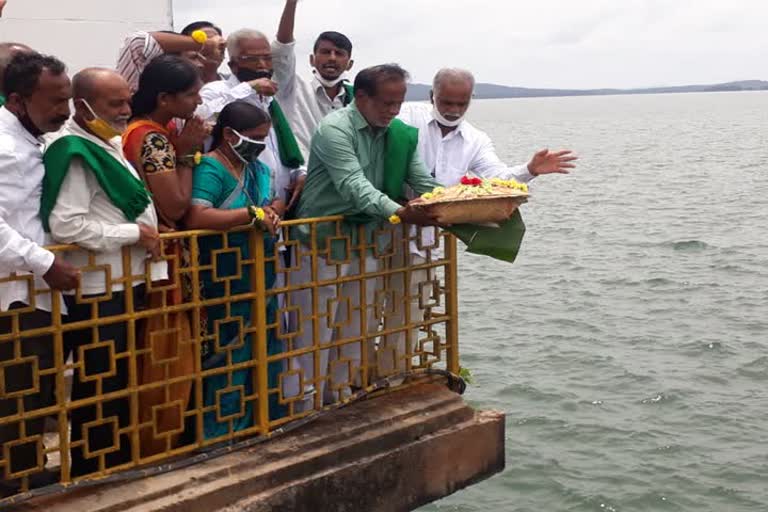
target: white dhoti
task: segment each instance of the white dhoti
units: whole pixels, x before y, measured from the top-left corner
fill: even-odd
[[[383,337],[378,356],[379,365],[378,370],[380,378],[408,370],[407,362],[421,351],[419,345],[421,325],[427,318],[427,308],[435,302],[435,296],[440,292],[434,288],[439,286],[434,275],[437,269],[424,269],[405,271],[406,267],[411,268],[424,264],[428,261],[426,257],[428,250],[435,257],[440,257],[439,241],[433,228],[422,228],[420,232],[411,226],[408,240],[404,244],[402,233],[397,237],[396,244],[397,249],[392,260],[393,270],[399,269],[403,272],[393,273],[389,280],[387,299],[392,304],[387,304],[383,319],[385,331],[396,329],[401,329]],[[407,324],[413,327],[404,328]]]
[[[371,256],[366,257],[361,270],[361,260],[355,257],[347,264],[329,264],[323,255],[317,258],[317,276],[312,276],[312,257],[304,255],[292,286],[314,283],[311,287],[291,293],[291,306],[300,308],[299,333],[294,339],[293,350],[314,349],[309,352],[291,359],[287,376],[283,381],[283,395],[290,398],[304,396],[306,400],[317,392],[324,399],[324,403],[333,403],[349,395],[352,387],[363,386],[361,367],[365,361],[368,366],[375,364],[375,335],[379,327],[375,304],[377,281],[376,277],[364,278],[365,273],[377,271],[377,260]],[[357,276],[361,279],[329,284],[316,284],[320,282]],[[348,339],[342,346],[329,345]],[[310,252],[305,246],[303,252]],[[318,314],[313,320],[313,312]]]

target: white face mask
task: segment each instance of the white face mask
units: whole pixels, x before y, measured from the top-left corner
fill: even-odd
[[[333,80],[328,80],[322,77],[320,73],[317,69],[313,67],[312,72],[314,76],[323,87],[329,88],[334,87],[340,83],[347,80],[347,72],[342,73],[339,77]]]
[[[460,125],[463,121],[465,116],[463,115],[456,119],[450,120],[444,117],[439,111],[436,106],[437,100],[435,99],[434,101],[432,114],[435,120],[441,125],[448,127],[456,127]]]

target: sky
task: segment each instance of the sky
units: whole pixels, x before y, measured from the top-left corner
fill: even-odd
[[[322,0],[301,0],[298,7],[296,34],[300,73],[309,74],[308,56],[316,35],[325,30],[338,30],[352,39],[357,69],[385,62],[397,62],[410,71],[414,82],[428,83],[440,67],[461,67],[473,71],[479,81],[525,87],[565,88],[628,88],[650,86],[718,83],[736,80],[768,79],[768,0]],[[175,28],[180,29],[188,22],[203,19],[218,23],[227,33],[243,27],[258,29],[274,37],[285,0],[173,0]]]

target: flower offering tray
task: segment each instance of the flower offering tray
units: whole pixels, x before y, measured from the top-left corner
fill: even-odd
[[[433,192],[422,195],[413,205],[424,210],[442,224],[496,224],[506,221],[512,216],[519,206],[527,202],[529,196],[527,186],[511,180],[503,180],[496,178],[487,180],[471,177],[464,177],[460,185],[446,188],[438,187]]]

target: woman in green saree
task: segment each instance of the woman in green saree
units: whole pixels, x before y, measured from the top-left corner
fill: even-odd
[[[186,224],[189,229],[209,229],[223,231],[250,224],[260,224],[264,231],[265,254],[268,258],[275,253],[275,236],[284,208],[282,202],[272,197],[269,168],[256,159],[264,148],[271,124],[268,114],[257,107],[244,102],[234,102],[223,109],[213,130],[212,149],[202,159],[194,171],[192,205],[186,217]],[[204,431],[206,440],[221,437],[254,426],[254,394],[252,369],[238,369],[203,377],[203,406],[208,409],[204,414]],[[202,348],[202,367],[205,371],[251,361],[254,357],[252,335],[241,331],[253,325],[251,300],[208,306],[205,311],[207,339]],[[207,300],[227,297],[226,280],[230,283],[229,296],[252,292],[250,266],[238,264],[238,260],[250,259],[249,232],[239,232],[200,238],[200,266],[215,264],[216,270],[200,270],[203,297]],[[272,363],[267,367],[269,388],[276,389],[282,364]],[[276,338],[275,329],[269,329],[267,350],[270,355],[282,352],[282,345]],[[275,324],[277,305],[274,297],[267,304],[267,324]],[[275,419],[284,414],[274,395],[270,399],[270,418]],[[273,286],[276,276],[273,262],[265,267],[267,289]],[[226,237],[228,250],[216,252],[224,247]]]

